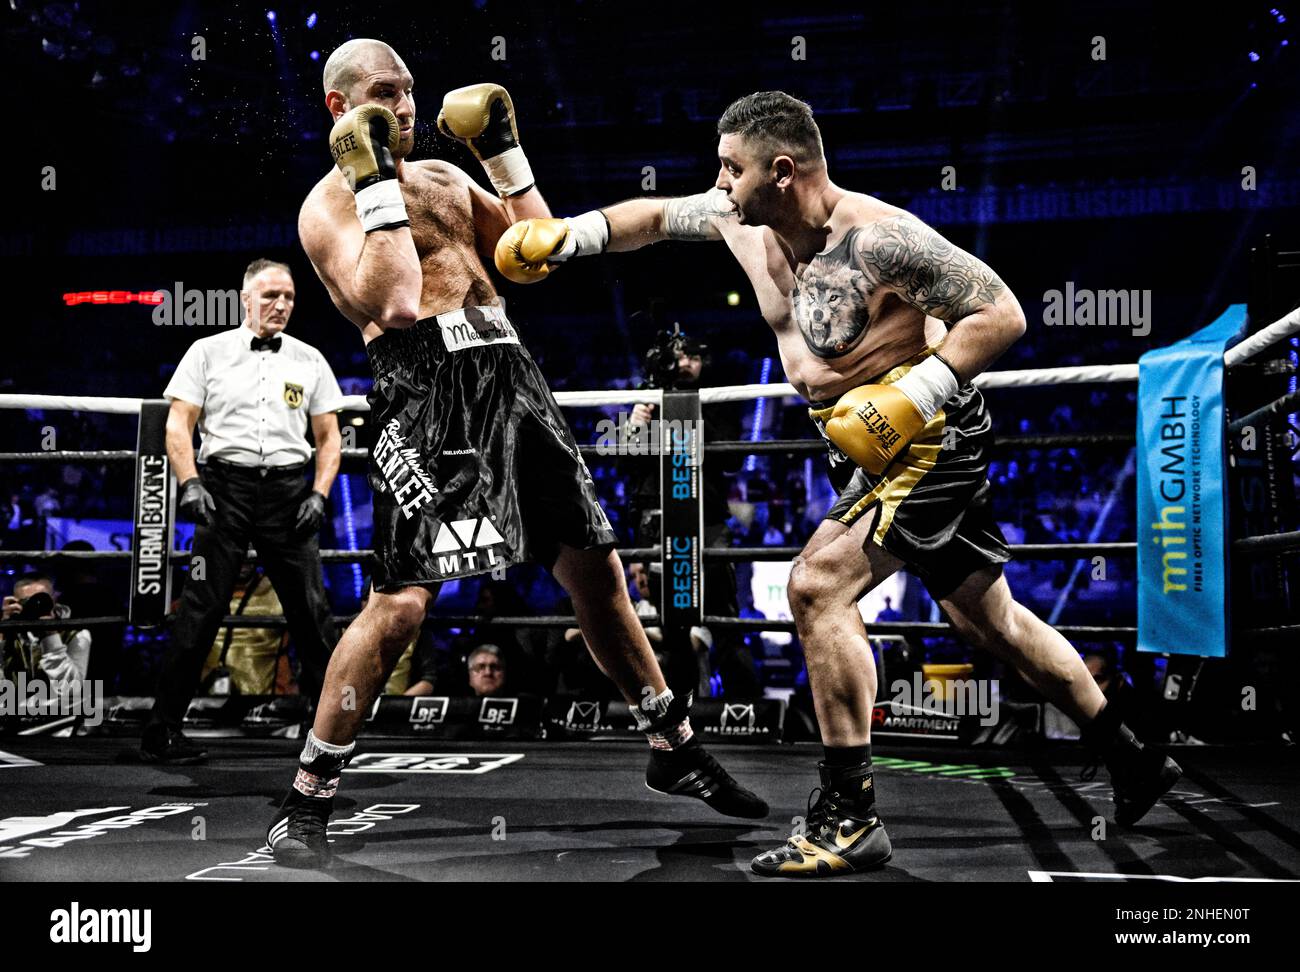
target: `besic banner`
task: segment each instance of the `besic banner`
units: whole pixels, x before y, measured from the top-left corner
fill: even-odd
[[[1229,612],[1226,578],[1228,549],[1223,354],[1245,328],[1246,305],[1232,305],[1213,323],[1173,345],[1143,355],[1139,363],[1137,454],[1138,645],[1139,651],[1217,657],[1227,655]]]
[[[703,454],[700,430],[702,426],[699,394],[693,391],[666,391],[663,396],[660,425],[661,485],[661,556],[662,578],[661,612],[662,626],[668,630],[688,631],[692,627],[703,623],[703,575],[701,549],[703,530],[701,482],[701,462]]]

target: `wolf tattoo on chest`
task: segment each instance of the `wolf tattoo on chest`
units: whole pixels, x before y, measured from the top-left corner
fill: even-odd
[[[810,351],[820,359],[840,358],[859,345],[871,322],[868,301],[875,290],[875,285],[864,272],[853,265],[854,248],[859,228],[849,230],[835,247],[814,257],[796,284],[791,296],[794,319]]]

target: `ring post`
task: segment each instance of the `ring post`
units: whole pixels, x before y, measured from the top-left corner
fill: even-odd
[[[167,401],[143,401],[140,406],[134,495],[131,582],[129,602],[129,622],[134,625],[155,626],[164,622],[170,601],[172,576],[169,559],[174,521],[172,478],[165,442],[167,417],[170,407]]]
[[[665,631],[689,632],[690,628],[703,624],[703,576],[701,555],[703,531],[701,481],[703,451],[700,397],[696,390],[664,391],[659,432],[662,571],[660,614]]]

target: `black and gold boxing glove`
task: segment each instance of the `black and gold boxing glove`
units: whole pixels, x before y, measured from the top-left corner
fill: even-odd
[[[502,197],[519,195],[531,189],[535,182],[529,163],[519,144],[513,104],[509,94],[502,86],[491,83],[481,83],[457,89],[447,93],[437,120],[437,128],[445,135],[465,144],[479,160],[497,192]]]
[[[366,232],[409,225],[409,219],[401,192],[394,156],[400,142],[400,126],[394,114],[382,105],[366,104],[352,109],[340,117],[331,131],[329,140],[331,155],[356,195],[357,214]]]

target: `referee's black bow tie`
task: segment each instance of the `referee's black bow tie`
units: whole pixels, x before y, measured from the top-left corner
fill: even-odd
[[[254,337],[251,341],[250,347],[253,352],[268,349],[274,352],[278,352],[281,346],[281,338],[278,336],[268,338]]]

